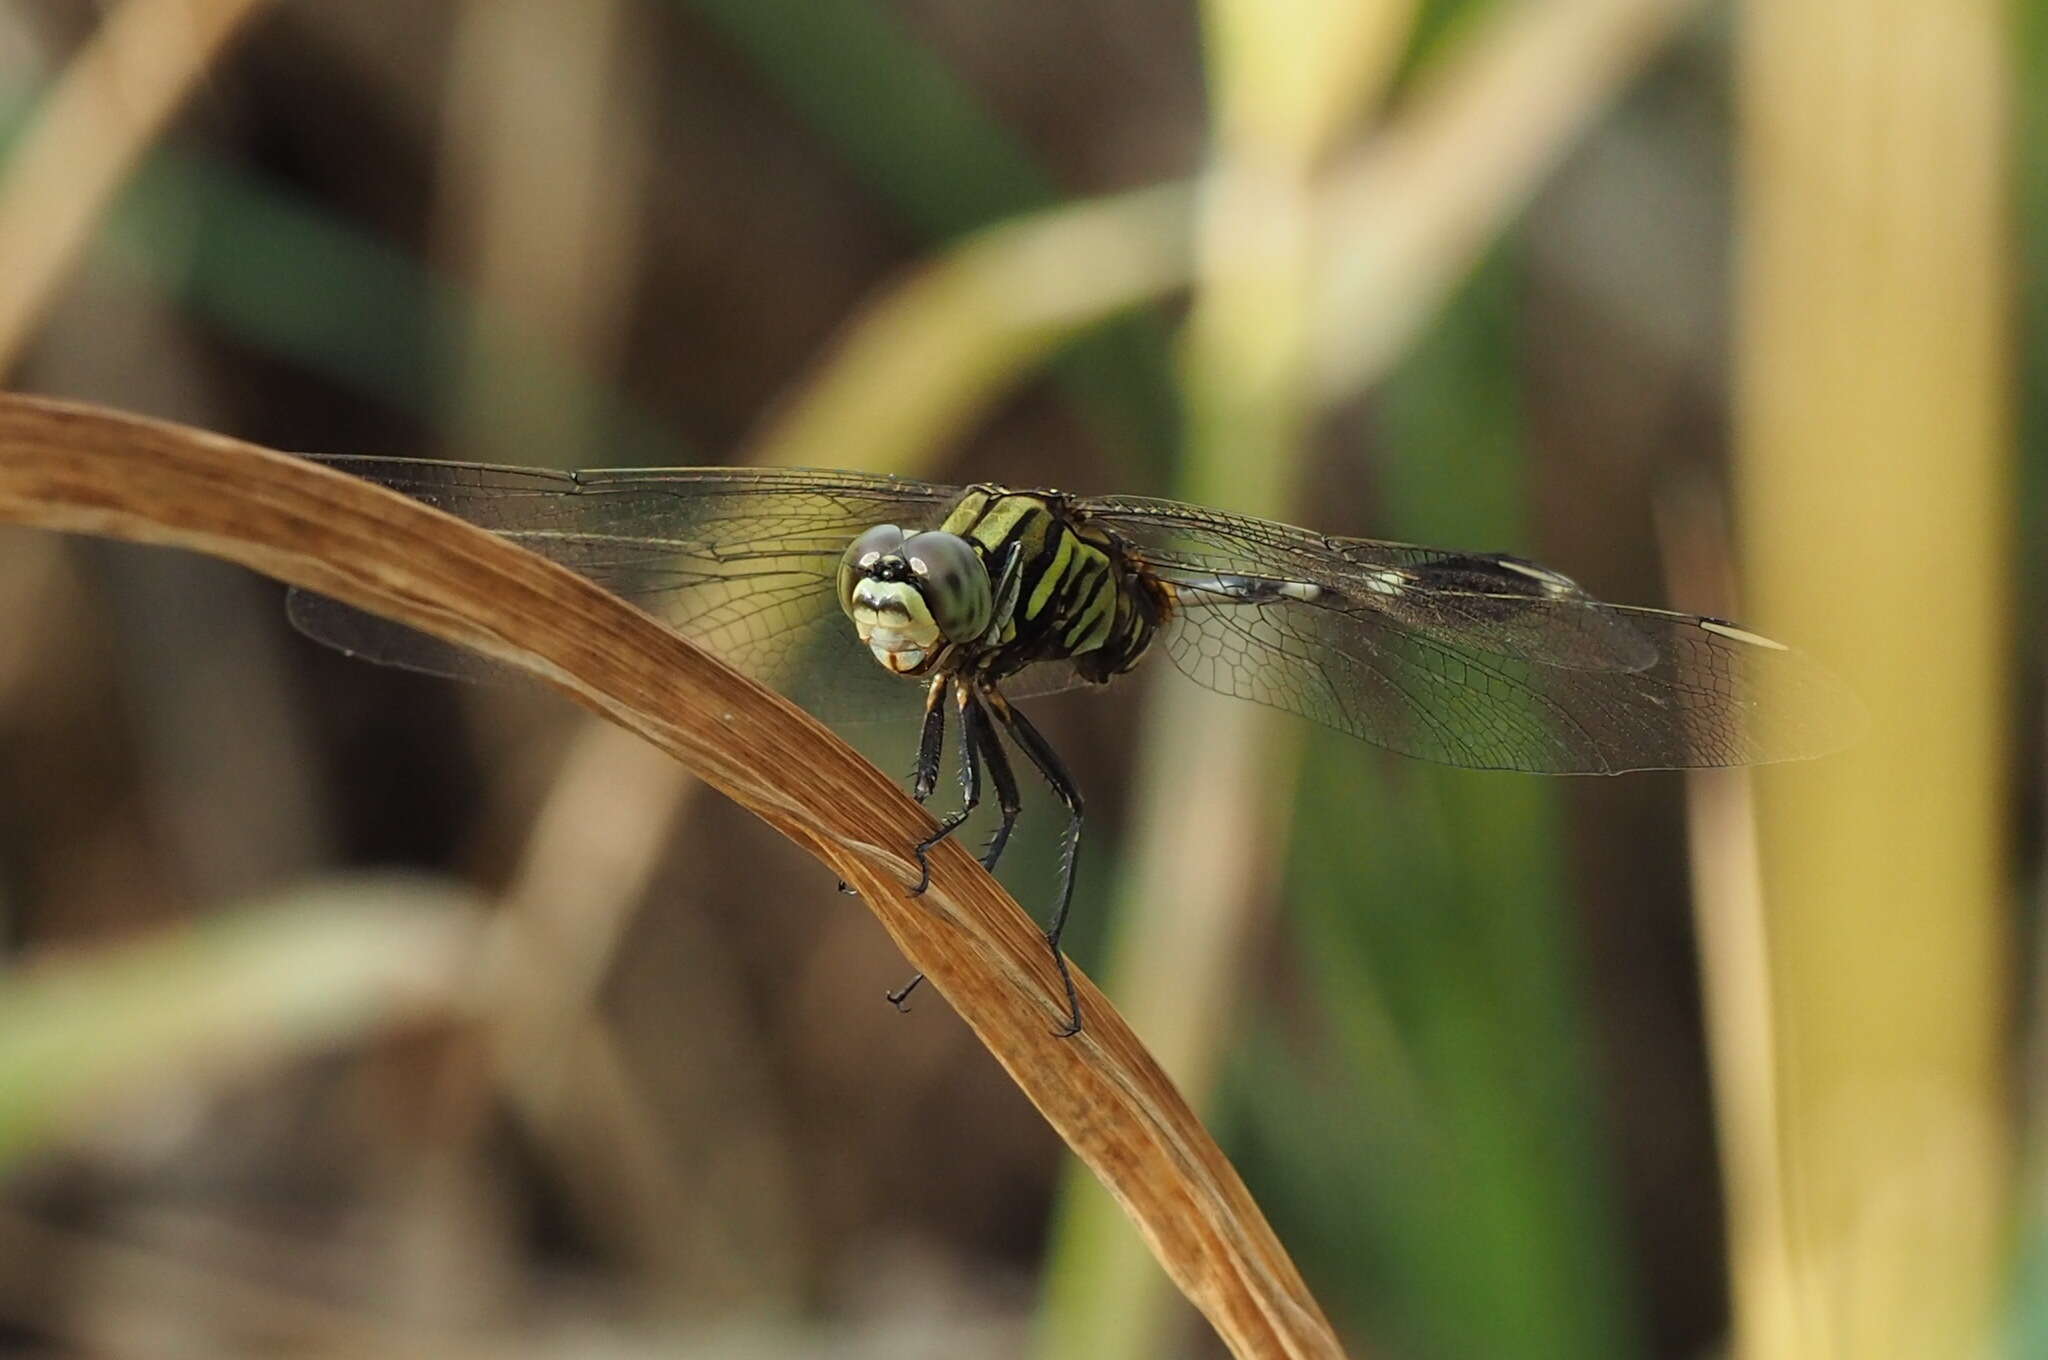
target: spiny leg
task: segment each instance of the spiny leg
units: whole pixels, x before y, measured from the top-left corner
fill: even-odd
[[[927,801],[936,788],[941,768],[945,715],[943,699],[948,682],[946,676],[935,676],[928,686],[913,778],[913,797],[921,804]]]
[[[971,751],[986,763],[987,771],[995,787],[1002,822],[980,859],[984,868],[993,872],[1021,811],[1020,791],[1008,756],[978,695],[963,690],[961,736],[964,762]],[[910,995],[924,979],[921,972],[900,988],[888,994],[888,999],[901,1011]]]
[[[1059,898],[1045,937],[1065,990],[1070,1018],[1059,1037],[1070,1037],[1082,1028],[1082,1019],[1077,991],[1060,944],[1071,904],[1083,817],[1083,800],[1078,788],[1054,748],[1022,713],[1012,708],[993,688],[982,691],[984,702],[1069,811]]]
[[[979,746],[996,793],[1001,821],[981,855],[981,863],[986,870],[994,872],[1021,813],[1021,800],[1019,786],[1008,755],[990,718],[986,702],[976,693],[973,704],[963,713],[963,734],[970,732]]]
[[[922,894],[930,885],[929,851],[963,825],[978,806],[981,794],[981,752],[967,725],[968,692],[963,686],[960,692],[962,719],[960,747],[960,780],[963,792],[962,806],[941,818],[935,830],[916,844],[913,849],[921,869],[919,881],[911,890],[913,896]],[[926,745],[931,749],[931,765],[937,766],[938,741],[929,739],[921,744],[917,790],[920,803],[931,793],[925,775]],[[943,730],[943,704],[932,703],[925,722],[927,734]]]
[[[915,766],[913,772],[913,797],[921,804],[927,801],[936,788],[942,761],[945,711],[942,701],[948,681],[945,676],[937,676],[928,686]],[[839,893],[852,895],[853,891],[843,879],[837,885]],[[926,876],[915,891],[921,893],[928,884],[928,866],[924,866]],[[920,864],[924,865],[923,852],[919,851]]]

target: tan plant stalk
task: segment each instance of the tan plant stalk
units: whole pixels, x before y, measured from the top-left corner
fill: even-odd
[[[457,380],[441,413],[445,445],[466,458],[561,467],[610,462],[597,386],[563,380],[560,371],[507,361],[519,337],[539,338],[592,376],[616,373],[641,262],[640,219],[651,149],[645,54],[627,0],[467,0],[457,6],[444,85],[434,216],[436,252],[469,287]],[[736,1271],[729,1255],[697,1245],[723,1214],[693,1199],[693,1189],[744,1180],[759,1212],[745,1217],[754,1249],[745,1252],[748,1283],[787,1276],[771,1262],[781,1220],[757,1178],[722,1176],[666,1136],[596,999],[682,812],[701,787],[679,766],[605,723],[582,721],[523,844],[521,862],[490,923],[489,1065],[458,1056],[442,1079],[442,1097],[465,1114],[437,1125],[450,1140],[481,1138],[497,1092],[547,1154],[581,1228],[641,1267],[633,1275],[657,1299],[679,1278],[720,1279]],[[729,1156],[775,1165],[776,1148],[745,1138],[718,1144]],[[414,1193],[442,1194],[464,1159],[450,1153]],[[410,1284],[431,1308],[441,1282],[425,1277]],[[695,996],[710,970],[699,969],[688,989]]]
[[[1780,1129],[1779,1029],[1772,992],[1769,921],[1760,860],[1755,771],[1710,768],[1686,773],[1685,805],[1693,911],[1720,1166],[1725,1186],[1727,1250],[1734,1301],[1734,1354],[1745,1358],[1796,1354],[1785,1215],[1785,1170]],[[1672,601],[1681,607],[1732,619],[1748,616],[1735,596],[1725,499],[1715,487],[1680,480],[1660,503],[1658,518]]]
[[[1323,255],[1313,357],[1317,390],[1325,401],[1340,401],[1381,378],[1588,127],[1700,9],[1702,0],[1523,0],[1499,7],[1425,75],[1397,118],[1337,164],[1323,182],[1318,228]]]
[[[128,0],[114,9],[51,92],[8,160],[0,189],[0,347],[0,376],[10,371],[122,184],[180,104],[251,18],[265,10],[265,0]]]
[[[458,6],[444,99],[435,229],[439,253],[472,288],[460,377],[446,416],[451,444],[467,458],[562,467],[611,462],[600,450],[595,387],[546,381],[547,374],[506,364],[503,331],[544,338],[592,375],[616,372],[640,269],[639,224],[651,157],[652,111],[633,7],[624,0],[591,0],[567,6],[555,0],[466,0]]]
[[[2016,12],[1997,0],[1748,0],[1740,12],[1736,413],[1741,524],[1750,614],[1765,631],[1801,638],[1839,667],[1870,708],[1870,735],[1836,759],[1757,774],[1783,1176],[1781,1204],[1730,1203],[1738,1242],[1752,1225],[1783,1224],[1780,1245],[1737,1260],[1738,1329],[1752,1358],[1966,1356],[1994,1353],[2010,1228],[2011,764],[2015,741],[2010,703],[2015,455],[2011,424],[2010,48]]]
[[[1163,1072],[1095,987],[1076,973],[1088,1028],[1069,1041],[1053,1036],[1063,1011],[1058,984],[1035,925],[961,847],[949,841],[933,852],[931,890],[917,898],[904,891],[916,874],[909,848],[933,823],[892,781],[792,704],[722,666],[683,638],[581,577],[419,503],[288,456],[189,428],[54,401],[0,396],[0,520],[206,552],[385,615],[519,668],[664,750],[821,861],[860,893],[913,965],[927,974],[1046,1117],[1126,1208],[1168,1272],[1239,1356],[1339,1356],[1329,1325],[1236,1174]]]

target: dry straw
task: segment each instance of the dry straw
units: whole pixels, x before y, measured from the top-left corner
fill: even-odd
[[[908,849],[933,824],[895,784],[795,706],[725,667],[656,621],[573,573],[417,502],[270,450],[184,427],[51,400],[0,396],[0,520],[202,551],[391,617],[519,668],[654,744],[811,853],[862,894],[912,964],[928,975],[1057,1130],[1122,1203],[1166,1270],[1239,1356],[1339,1356],[1331,1328],[1232,1167],[1133,1032],[1086,979],[1076,974],[1088,1027],[1071,1041],[1053,1037],[1064,1007],[1042,942],[1029,919],[964,850],[949,842],[933,853],[931,890],[915,899],[904,890],[916,869]]]

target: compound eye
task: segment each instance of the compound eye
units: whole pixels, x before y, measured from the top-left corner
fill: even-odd
[[[911,581],[916,584],[935,623],[950,642],[967,642],[981,635],[988,628],[993,612],[992,588],[981,557],[964,538],[947,532],[922,532],[904,539],[897,552],[909,565]]]
[[[843,609],[851,611],[853,589],[882,558],[897,553],[905,541],[905,533],[898,525],[884,524],[867,529],[854,539],[842,557],[837,580],[839,599]]]

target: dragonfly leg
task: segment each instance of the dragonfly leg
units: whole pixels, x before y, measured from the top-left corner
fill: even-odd
[[[944,731],[945,709],[942,701],[947,681],[944,676],[934,678],[928,689],[913,776],[913,797],[921,804],[927,801],[936,788],[941,767]],[[851,889],[842,879],[838,886],[841,893],[851,893]],[[921,880],[917,892],[922,892],[928,883],[928,866],[925,879]],[[924,857],[921,850],[919,856],[921,866]]]
[[[972,739],[980,746],[990,779],[995,788],[1001,819],[997,829],[984,849],[980,860],[984,868],[993,873],[1021,813],[1020,790],[1009,758],[991,721],[986,702],[977,694],[968,709],[963,712],[963,733],[965,739]]]
[[[922,894],[930,885],[929,851],[960,827],[979,805],[982,781],[981,747],[974,739],[967,715],[971,692],[963,685],[959,692],[962,715],[960,749],[961,763],[960,778],[964,797],[962,806],[941,819],[936,829],[914,847],[921,871],[918,883],[912,890],[912,896]],[[937,762],[938,740],[930,735],[943,729],[943,705],[935,702],[930,707],[925,723],[927,738],[920,746],[930,745],[933,765]],[[922,767],[926,751],[920,750],[919,788],[928,796]],[[941,716],[936,720],[932,717],[933,712]]]
[[[996,646],[1012,620],[1022,581],[1022,542],[1016,542],[1011,545],[994,585],[992,596],[994,604],[989,625],[982,638],[983,645]]]
[[[936,788],[941,767],[945,717],[943,698],[947,681],[945,676],[934,677],[928,688],[913,777],[913,797],[920,803],[927,801]]]
[[[976,695],[962,707],[962,747],[977,750],[995,787],[1001,816],[1001,823],[981,857],[982,866],[992,873],[1021,813],[1020,791],[1009,759],[980,696]],[[905,1010],[908,997],[925,978],[921,972],[902,987],[887,994],[887,999],[900,1010]]]
[[[1077,991],[1060,944],[1071,906],[1083,815],[1083,798],[1063,762],[1036,727],[993,689],[983,690],[984,701],[1069,811],[1069,823],[1065,837],[1060,892],[1054,913],[1045,937],[1067,996],[1069,1018],[1059,1037],[1070,1037],[1083,1027]]]
[[[963,807],[943,820],[937,830],[916,847],[924,874],[915,892],[923,892],[929,883],[928,851],[963,823],[979,803],[982,760],[986,759],[988,772],[995,787],[1003,820],[995,839],[981,860],[985,868],[992,870],[1021,808],[1018,786],[1012,769],[991,725],[986,711],[967,687],[960,690]],[[888,1000],[900,1010],[908,1009],[904,1003],[925,978],[921,972],[901,987],[886,994]],[[931,713],[943,714],[943,707],[934,703],[928,711],[926,726],[932,727]]]

